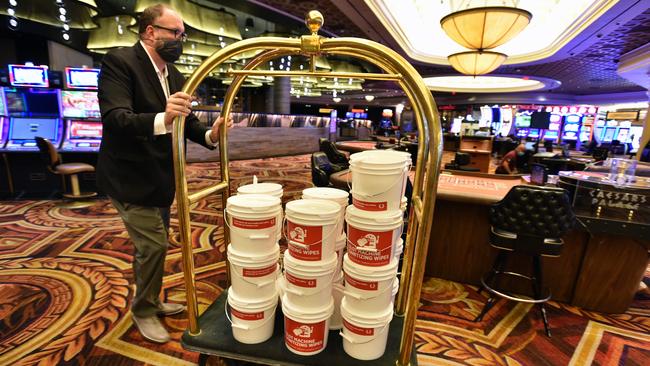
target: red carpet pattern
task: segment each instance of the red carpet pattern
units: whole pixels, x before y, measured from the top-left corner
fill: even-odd
[[[163,319],[174,340],[162,346],[146,342],[134,328],[128,311],[133,291],[131,264],[132,245],[116,212],[107,200],[99,199],[92,207],[70,210],[56,201],[0,201],[0,365],[160,365],[186,365],[196,363],[199,355],[183,350],[177,340],[188,325],[183,315]],[[419,365],[643,365],[650,361],[650,296],[641,294],[628,313],[611,315],[590,312],[560,303],[550,303],[548,307],[553,337],[545,337],[538,312],[528,305],[502,301],[479,323],[472,322],[486,299],[474,287],[437,279],[426,279],[415,333]],[[226,285],[225,278],[222,206],[219,197],[211,197],[197,203],[192,210],[192,243],[194,247],[197,285],[202,310],[213,302]],[[285,201],[299,198],[303,189],[310,186],[309,156],[290,157],[231,162],[232,189],[251,182],[254,174],[263,182],[279,182],[285,187]],[[163,294],[165,301],[184,303],[185,296],[177,235],[172,235],[166,263]],[[191,191],[218,182],[219,170],[216,163],[195,163],[187,171]],[[178,232],[175,214],[172,209],[172,228]]]

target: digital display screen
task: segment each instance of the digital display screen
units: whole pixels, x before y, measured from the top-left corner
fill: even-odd
[[[49,87],[48,70],[47,66],[36,66],[14,65],[9,64],[9,68],[10,84],[14,86],[37,87]]]
[[[517,127],[529,127],[531,122],[531,117],[527,115],[516,116],[515,125]]]
[[[560,123],[558,122],[554,122],[556,123],[550,123],[548,129],[554,131],[558,131],[560,128]]]
[[[75,68],[66,68],[66,84],[67,88],[74,89],[97,89],[98,85],[98,81],[99,69]]]
[[[579,115],[570,115],[566,117],[566,122],[569,123],[579,123],[581,118]]]
[[[97,92],[85,91],[62,91],[61,94],[63,117],[68,118],[100,118],[100,112]]]
[[[58,90],[21,89],[5,89],[7,104],[7,108],[10,115],[46,116],[54,116],[58,117],[60,115],[59,96]]]
[[[550,121],[552,123],[557,123],[561,121],[561,115],[553,114],[551,114]]]
[[[564,130],[567,131],[573,131],[577,132],[579,129],[579,125],[577,124],[565,124]]]
[[[36,118],[12,118],[10,123],[9,138],[11,140],[33,140],[37,137],[42,137],[55,142],[58,136],[57,131],[58,124],[56,119]]]
[[[544,129],[548,129],[549,127],[550,120],[551,116],[551,113],[547,112],[534,112],[531,116],[531,127],[536,128]]]
[[[0,87],[0,116],[6,116],[8,113],[6,106],[4,88]]]
[[[528,130],[530,131],[528,136],[534,138],[539,137],[539,129],[532,129]]]
[[[73,140],[86,139],[101,139],[102,135],[102,122],[78,121],[71,121],[68,126],[69,130],[68,133],[69,139]]]
[[[605,134],[603,140],[607,142],[608,142],[612,141],[616,130],[615,128],[608,128],[605,130]]]

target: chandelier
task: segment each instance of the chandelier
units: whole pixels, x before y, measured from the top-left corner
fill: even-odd
[[[448,56],[449,63],[459,72],[469,75],[479,75],[491,72],[503,63],[508,55],[487,50],[503,45],[521,32],[530,22],[532,14],[525,10],[514,7],[504,6],[484,6],[463,9],[452,13],[441,19],[441,26],[447,35],[458,44],[473,51],[458,53]]]

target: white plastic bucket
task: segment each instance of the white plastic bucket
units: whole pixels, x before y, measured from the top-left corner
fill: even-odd
[[[398,277],[396,277],[393,283],[393,288],[391,294],[391,303],[393,307],[394,305],[395,298],[399,290],[400,282],[400,281]]]
[[[276,245],[275,251],[269,253],[249,254],[243,253],[234,249],[232,245],[228,245],[227,250],[227,257],[229,261],[232,285],[233,290],[242,298],[247,299],[256,299],[269,297],[276,293],[276,286],[275,282],[278,276],[279,270],[279,246]]]
[[[403,240],[400,236],[397,241],[396,248],[394,254],[395,259],[398,261],[399,261],[401,256],[403,252],[404,247],[403,242]]]
[[[350,168],[352,175],[352,189],[353,203],[357,208],[368,211],[381,211],[400,210],[401,199],[404,194],[410,166],[410,157],[402,152],[383,150],[370,150],[352,155],[356,158],[350,160]]]
[[[390,304],[393,286],[393,282],[397,273],[398,261],[392,260],[389,265],[378,267],[369,267],[360,265],[350,260],[349,253],[344,256],[344,261],[343,265],[345,277],[345,295],[348,299],[348,305],[360,311],[364,310],[377,312],[382,310]]]
[[[343,255],[344,255],[347,242],[347,236],[343,231],[338,237],[335,244],[335,249],[337,257],[337,264],[335,273],[335,277],[338,277],[342,272]]]
[[[251,184],[245,185],[238,187],[237,192],[239,194],[264,194],[273,196],[282,199],[283,193],[283,188],[281,184],[273,183],[255,183]]]
[[[334,302],[332,298],[317,308],[310,308],[299,306],[288,300],[286,294],[282,300],[282,309],[284,316],[285,345],[290,351],[299,355],[309,356],[319,353],[325,349],[327,345],[329,329],[329,320],[333,312],[334,306]]]
[[[334,310],[332,316],[330,317],[329,330],[337,330],[342,328],[343,326],[340,310],[341,301],[344,295],[344,285],[341,283],[334,283],[332,291],[332,296],[334,300]]]
[[[303,190],[303,199],[320,199],[332,201],[338,203],[341,207],[340,219],[339,224],[339,232],[343,232],[343,225],[345,212],[345,208],[348,206],[349,198],[349,193],[343,190],[334,188],[326,187],[311,187]]]
[[[321,261],[303,261],[296,259],[289,253],[285,251],[284,260],[284,277],[285,281],[281,283],[283,291],[292,303],[300,306],[309,307],[316,307],[321,306],[328,301],[332,294],[332,286],[334,278],[336,266],[336,256],[332,254],[329,259]]]
[[[286,235],[289,251],[294,258],[305,261],[319,261],[328,258],[334,254],[335,248],[335,241],[338,235],[336,230],[341,208],[337,203],[325,200],[307,199],[295,200],[287,203],[286,208],[287,231]]]
[[[408,201],[406,196],[402,196],[402,198],[400,204],[400,210],[403,212],[405,212],[408,206]]]
[[[267,253],[272,251],[277,244],[278,233],[280,232],[282,212],[280,199],[267,195],[239,195],[228,197],[225,213],[225,220],[230,230],[231,243],[236,250],[242,252],[249,254],[256,253]]]
[[[344,297],[341,304],[341,314],[343,322],[343,328],[340,333],[343,339],[343,350],[350,356],[356,359],[363,360],[374,360],[381,357],[385,352],[389,330],[389,326],[393,316],[393,308],[389,306],[379,311],[359,311],[349,306],[348,299]]]
[[[361,210],[354,206],[349,206],[346,210],[347,234],[348,241],[347,252],[351,260],[362,265],[369,266],[380,266],[387,265],[394,256],[398,240],[401,235],[403,227],[403,216],[401,211],[397,210],[379,213],[365,211]]]
[[[239,297],[232,287],[228,289],[227,306],[230,307],[230,316],[226,308],[226,315],[231,323],[233,336],[237,341],[247,344],[254,344],[261,343],[269,339],[273,333],[275,312],[278,300],[277,294],[273,293],[270,297],[249,300]]]

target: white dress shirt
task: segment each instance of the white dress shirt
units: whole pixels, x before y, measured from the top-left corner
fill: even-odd
[[[144,43],[141,40],[140,43],[144,49],[150,60],[153,66],[158,78],[166,99],[168,99],[170,95],[168,80],[167,81],[168,74],[168,70],[166,66],[163,70],[159,70],[157,66]],[[161,112],[156,115],[154,120],[153,133],[155,135],[162,135],[172,133],[171,129],[169,129],[165,123],[165,112]],[[205,136],[205,140],[208,145],[212,146],[216,146],[219,142],[212,142],[210,136],[211,130],[207,130]]]

